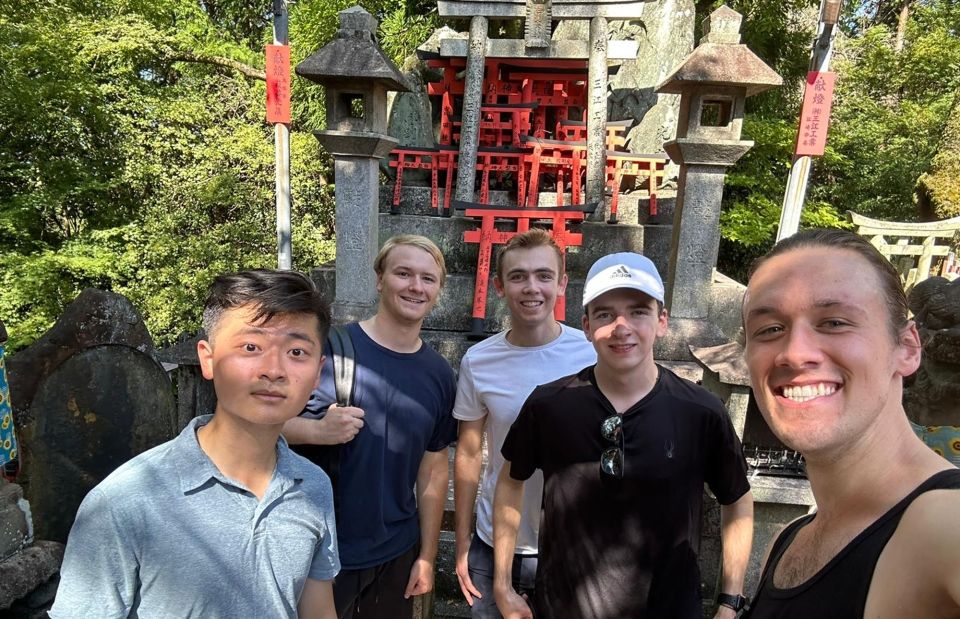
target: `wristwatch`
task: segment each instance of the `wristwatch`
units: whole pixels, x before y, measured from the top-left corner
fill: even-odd
[[[738,612],[744,609],[749,602],[749,598],[739,594],[733,594],[719,593],[717,599],[717,604],[728,607]]]

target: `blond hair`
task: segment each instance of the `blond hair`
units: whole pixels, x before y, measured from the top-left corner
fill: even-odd
[[[373,267],[377,275],[382,275],[384,271],[384,264],[388,255],[395,247],[403,245],[416,247],[430,254],[439,267],[441,272],[440,279],[440,287],[444,286],[447,274],[444,256],[438,246],[428,238],[420,235],[404,234],[400,234],[389,238],[383,245],[375,259]]]

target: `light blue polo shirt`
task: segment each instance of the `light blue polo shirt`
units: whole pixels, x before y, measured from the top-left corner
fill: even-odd
[[[221,618],[270,617],[295,617],[300,596],[307,578],[331,581],[340,569],[336,540],[332,492],[329,480],[320,468],[290,451],[283,437],[278,440],[276,470],[262,501],[244,486],[224,476],[200,448],[195,432],[213,416],[196,417],[178,437],[138,456],[121,466],[88,494],[81,505],[67,543],[56,600],[50,614],[51,619],[133,617],[149,618],[186,617]]]

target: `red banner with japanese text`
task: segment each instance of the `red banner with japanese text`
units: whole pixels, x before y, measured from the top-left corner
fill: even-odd
[[[267,45],[265,67],[266,71],[266,116],[267,122],[289,124],[291,120],[290,115],[290,50],[288,45]]]
[[[836,79],[836,74],[832,72],[809,72],[806,83],[795,152],[796,156],[820,156],[824,154],[832,105],[833,92]]]

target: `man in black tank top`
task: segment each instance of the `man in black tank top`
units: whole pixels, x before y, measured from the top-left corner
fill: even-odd
[[[837,230],[807,230],[782,241],[754,266],[743,304],[746,356],[755,396],[768,425],[784,444],[803,453],[818,511],[791,523],[773,543],[757,594],[745,616],[754,619],[779,618],[907,618],[960,617],[960,471],[923,444],[912,431],[902,404],[903,378],[913,373],[920,363],[921,347],[915,324],[907,319],[907,306],[898,273],[872,245],[855,234]]]

